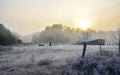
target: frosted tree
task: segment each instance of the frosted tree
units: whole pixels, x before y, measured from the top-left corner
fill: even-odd
[[[111,32],[112,36],[112,38],[113,42],[119,46],[118,51],[119,49],[119,54],[120,52],[120,28],[118,27],[116,31]]]
[[[92,33],[97,31],[94,30],[89,28],[86,30],[82,31],[81,38],[83,40],[87,40],[91,38],[92,37]]]

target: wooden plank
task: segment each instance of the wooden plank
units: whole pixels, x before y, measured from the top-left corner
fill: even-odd
[[[77,42],[77,44],[82,45],[85,43],[87,43],[87,45],[105,45],[105,40],[103,39],[91,39],[89,40],[84,40]]]

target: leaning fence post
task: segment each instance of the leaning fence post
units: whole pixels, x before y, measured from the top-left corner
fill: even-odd
[[[88,43],[84,43],[83,47],[84,45],[83,49],[82,58],[84,58],[86,50],[87,44]]]

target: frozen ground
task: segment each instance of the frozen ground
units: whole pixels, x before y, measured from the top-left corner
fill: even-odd
[[[28,46],[18,46],[14,47],[10,50],[4,51],[0,51],[0,70],[1,74],[5,73],[11,71],[9,72],[13,71],[17,68],[21,68],[22,70],[26,68],[27,66],[27,68],[31,68],[32,65],[32,69],[37,67],[38,69],[38,65],[40,69],[41,67],[43,71],[44,71],[42,67],[45,67],[43,68],[50,66],[59,67],[63,66],[63,67],[67,64],[72,62],[76,62],[74,60],[78,59],[76,58],[81,58],[81,57],[83,46],[77,45],[65,45],[49,46],[41,46],[35,45],[32,45]],[[87,55],[94,53],[92,52],[100,51],[99,48],[99,46],[89,46],[91,45],[87,46],[86,56]],[[117,52],[118,47],[116,46],[102,46],[102,50],[114,51]],[[15,69],[13,69],[14,67]]]

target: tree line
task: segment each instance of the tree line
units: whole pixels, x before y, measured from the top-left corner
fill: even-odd
[[[86,34],[85,31],[79,28],[75,28],[67,26],[60,24],[53,24],[52,26],[48,26],[45,28],[46,29],[42,31],[37,34],[34,35],[32,41],[35,42],[46,42],[61,43],[72,43],[78,40],[81,40],[86,39],[91,37],[91,34],[97,32],[95,30],[89,29],[88,30]]]
[[[8,29],[2,24],[0,24],[0,45],[10,45],[20,43],[23,41],[21,40]]]

